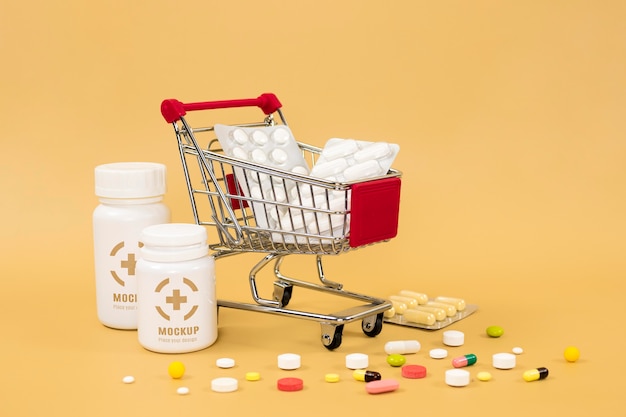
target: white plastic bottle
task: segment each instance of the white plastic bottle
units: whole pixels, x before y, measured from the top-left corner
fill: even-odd
[[[140,239],[141,230],[150,225],[170,222],[170,211],[162,201],[166,188],[166,168],[162,164],[146,162],[122,162],[100,165],[95,168],[95,191],[100,203],[93,212],[93,232],[94,242],[97,314],[99,321],[109,327],[119,329],[137,329],[137,296],[136,263],[139,257]]]
[[[143,347],[151,351],[162,353],[184,353],[200,350],[208,347],[216,341],[218,333],[217,326],[217,304],[215,292],[215,259],[209,255],[206,228],[195,224],[171,223],[151,226],[143,230],[141,237],[144,246],[140,249],[141,256],[137,264],[138,292],[138,340]]]

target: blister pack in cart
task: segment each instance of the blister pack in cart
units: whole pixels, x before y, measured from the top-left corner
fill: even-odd
[[[321,324],[321,342],[331,351],[341,345],[344,325],[356,321],[361,321],[363,333],[374,338],[382,331],[384,313],[393,305],[387,300],[347,291],[341,283],[327,279],[324,273],[322,260],[325,255],[337,255],[392,239],[397,235],[400,202],[401,172],[385,165],[390,163],[398,152],[397,145],[334,139],[330,153],[322,155],[323,149],[296,140],[282,112],[282,105],[274,94],[266,93],[256,98],[186,103],[173,99],[163,100],[161,107],[162,116],[174,127],[195,223],[214,229],[209,244],[216,260],[228,256],[252,252],[262,254],[262,258],[252,267],[248,277],[252,299],[250,304],[218,299],[218,306],[275,314],[316,321]],[[359,305],[333,313],[324,313],[288,308],[295,287],[318,291],[355,300]],[[256,121],[232,124],[218,123],[195,124],[196,117],[211,110],[240,108],[251,107],[257,115]],[[308,255],[314,257],[319,282],[312,282],[283,275],[280,267],[289,255]],[[261,298],[256,281],[257,274],[271,263],[275,278],[271,298]],[[380,159],[375,166],[370,161],[373,156]],[[319,175],[316,171],[325,171],[327,175]]]

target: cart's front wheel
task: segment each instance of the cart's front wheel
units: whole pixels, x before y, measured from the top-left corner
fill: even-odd
[[[344,326],[343,324],[335,326],[329,326],[333,328],[331,331],[324,331],[328,326],[323,324],[322,327],[322,342],[325,347],[329,350],[333,350],[337,348],[341,345],[342,341],[342,334]]]
[[[383,313],[379,313],[375,316],[371,316],[363,319],[362,324],[362,329],[365,335],[370,337],[374,337],[381,333],[383,325]]]

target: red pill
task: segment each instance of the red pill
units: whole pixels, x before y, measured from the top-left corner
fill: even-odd
[[[411,379],[418,379],[426,377],[427,370],[424,366],[418,365],[404,365],[401,370],[403,377]]]
[[[277,386],[278,390],[283,391],[299,391],[303,389],[303,380],[299,378],[290,377],[286,378],[282,378],[277,381]]]

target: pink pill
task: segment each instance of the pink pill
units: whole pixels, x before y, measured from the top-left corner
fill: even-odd
[[[366,391],[370,394],[376,394],[395,391],[399,386],[399,382],[394,379],[383,379],[365,383],[365,387]]]

